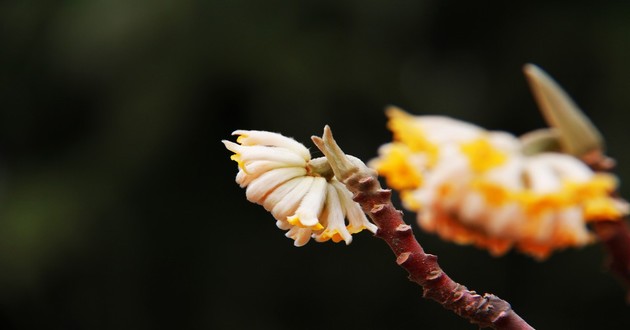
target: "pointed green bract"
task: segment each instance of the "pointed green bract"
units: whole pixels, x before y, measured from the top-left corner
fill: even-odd
[[[523,69],[536,101],[548,124],[552,127],[557,129],[560,136],[560,142],[563,152],[579,157],[583,156],[594,151],[603,151],[604,147],[604,141],[601,134],[597,129],[562,88],[544,71],[534,64],[526,64]]]

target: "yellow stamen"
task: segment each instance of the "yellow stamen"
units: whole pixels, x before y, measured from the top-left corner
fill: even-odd
[[[291,225],[296,226],[302,228],[310,228],[310,229],[315,231],[320,230],[324,228],[319,222],[316,224],[311,226],[307,226],[303,225],[299,217],[300,216],[294,215],[296,216],[291,216],[287,217],[287,223],[288,221]]]
[[[248,136],[244,134],[243,135],[239,135],[236,140],[237,143],[242,144],[243,144],[243,140],[247,138]]]
[[[497,184],[480,180],[475,180],[472,184],[473,189],[479,190],[484,197],[487,203],[493,206],[498,206],[503,205],[509,201],[512,196],[509,191],[505,188]]]
[[[408,147],[399,143],[393,143],[385,156],[378,161],[376,165],[376,169],[381,176],[385,177],[388,185],[393,189],[400,190],[414,189],[420,186],[422,182],[422,176],[420,171],[417,167],[412,165],[409,160],[411,152]]]
[[[426,153],[428,157],[429,165],[432,165],[436,162],[438,154],[438,149],[436,145],[432,143],[427,139],[421,126],[413,116],[395,107],[391,107],[386,110],[386,114],[389,118],[387,126],[393,133],[394,141],[399,141],[406,145],[414,152],[421,152]]]
[[[584,203],[584,216],[587,221],[610,220],[617,220],[622,218],[623,214],[619,209],[616,204],[611,198],[602,197],[588,200]]]
[[[534,218],[548,211],[555,211],[561,208],[567,207],[568,205],[572,204],[572,200],[565,190],[554,193],[542,194],[536,194],[530,191],[526,191],[518,194],[515,197],[523,206],[528,217]]]
[[[461,146],[461,150],[468,158],[472,169],[477,172],[483,172],[485,171],[503,164],[507,158],[505,154],[491,145],[489,141],[485,138],[480,138],[471,142],[462,144]]]
[[[231,156],[230,155],[230,159],[237,162],[238,163],[238,167],[247,174],[249,173],[247,172],[243,162],[239,153],[236,153]]]
[[[617,183],[615,178],[610,175],[601,173],[595,175],[587,183],[569,183],[565,184],[567,190],[571,192],[576,202],[583,205],[584,217],[586,221],[607,220],[619,219],[623,215],[616,202],[610,195],[616,188]]]
[[[347,225],[346,228],[350,234],[353,234],[358,233],[367,228],[364,226],[355,227],[351,225]]]

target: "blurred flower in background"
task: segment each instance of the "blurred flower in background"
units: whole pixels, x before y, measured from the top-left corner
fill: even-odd
[[[388,127],[392,130],[394,141],[381,147],[377,158],[369,162],[387,181],[391,187],[400,191],[405,207],[416,212],[419,225],[428,232],[435,232],[447,240],[462,244],[471,244],[486,248],[494,255],[503,255],[512,247],[540,259],[546,259],[552,251],[569,247],[579,247],[593,242],[595,238],[586,225],[592,221],[618,219],[627,214],[629,208],[625,202],[613,196],[618,186],[617,178],[610,174],[594,172],[580,160],[572,156],[555,152],[546,152],[530,155],[523,154],[523,143],[516,137],[504,132],[488,131],[474,125],[441,116],[413,116],[397,108],[389,108],[387,114],[389,118]]]

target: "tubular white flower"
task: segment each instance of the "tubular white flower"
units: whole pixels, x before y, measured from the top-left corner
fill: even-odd
[[[231,159],[237,162],[239,169],[235,180],[241,187],[246,189],[246,196],[248,200],[263,206],[276,220],[276,227],[287,231],[284,236],[294,239],[294,246],[304,246],[312,237],[321,242],[329,240],[336,242],[344,241],[348,245],[352,240],[351,234],[357,233],[365,229],[375,233],[377,227],[368,221],[358,204],[352,200],[350,191],[333,176],[325,158],[312,159],[308,149],[300,143],[281,134],[263,131],[237,130],[233,134],[239,136],[236,143],[224,140],[222,141],[228,150],[233,152]]]
[[[235,130],[232,135],[239,135],[237,142],[245,146],[255,146],[260,145],[265,146],[282,147],[290,150],[297,154],[307,161],[310,160],[310,152],[304,145],[291,138],[286,137],[280,134],[266,131],[248,130]]]
[[[289,192],[287,192],[284,196],[280,196],[281,199],[272,207],[271,213],[278,221],[287,222],[287,218],[291,216],[294,213],[303,197],[308,193],[312,185],[314,178],[309,176],[299,178],[300,182],[294,189]]]
[[[615,220],[628,213],[626,202],[611,196],[617,187],[616,178],[610,174],[595,173],[580,160],[570,155],[550,152],[526,156],[522,151],[523,145],[519,139],[504,132],[494,132],[454,120],[437,119],[433,116],[412,116],[399,110],[389,110],[389,127],[393,130],[394,140],[379,149],[379,157],[369,162],[394,188],[400,191],[404,208],[418,212],[418,224],[427,231],[434,232],[443,238],[462,244],[472,244],[489,249],[494,255],[501,255],[513,247],[540,259],[546,258],[553,250],[586,245],[595,238],[586,225],[589,221]],[[424,158],[432,161],[417,162]]]
[[[316,177],[311,187],[299,204],[298,208],[293,215],[288,217],[287,221],[293,225],[303,227],[312,227],[319,224],[318,216],[322,211],[326,197],[326,189],[327,183],[325,178]]]
[[[284,168],[277,168],[264,173],[251,181],[247,187],[246,192],[246,196],[249,201],[257,203],[263,202],[265,197],[278,186],[293,178],[305,175],[307,171],[303,168],[288,167]]]
[[[322,215],[322,219],[325,225],[325,229],[313,237],[319,242],[323,242],[331,239],[335,242],[345,241],[346,244],[350,244],[352,240],[352,236],[347,229],[344,221],[345,213],[341,205],[337,191],[333,185],[327,185],[327,195],[326,206]]]
[[[331,182],[337,191],[342,208],[346,210],[346,216],[349,222],[347,229],[350,234],[358,233],[364,229],[367,229],[372,232],[375,233],[378,227],[369,221],[359,205],[352,200],[352,193],[349,192],[343,184],[336,180],[331,180]]]

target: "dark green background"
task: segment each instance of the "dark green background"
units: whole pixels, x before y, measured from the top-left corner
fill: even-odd
[[[270,214],[245,199],[244,191],[233,182],[237,167],[221,143],[236,129],[260,129],[280,132],[312,146],[309,138],[329,124],[345,151],[366,160],[375,156],[378,147],[389,140],[383,108],[392,103],[416,114],[442,114],[517,134],[544,126],[520,69],[527,61],[538,64],[558,80],[604,133],[622,183],[629,180],[628,125],[630,102],[630,2],[544,1],[255,1],[251,0],[201,1],[188,0],[168,1],[102,0],[35,1],[0,2],[0,329],[473,329],[477,328],[421,296],[421,289],[409,281],[386,244],[367,233],[358,234],[351,245],[310,243],[299,249],[276,228]],[[556,253],[544,264],[514,253],[497,259],[476,248],[451,245],[416,229],[418,239],[452,278],[479,292],[491,292],[505,299],[536,329],[630,329],[630,308],[624,301],[624,290],[604,267],[605,256],[600,245]],[[413,225],[415,216],[408,211],[404,218]],[[622,195],[630,196],[626,185],[621,184]]]

